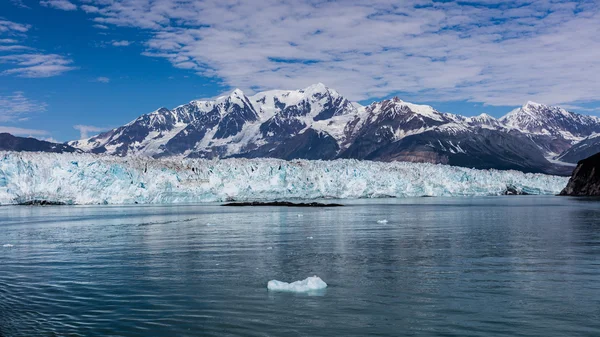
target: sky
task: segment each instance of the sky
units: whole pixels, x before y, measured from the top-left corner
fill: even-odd
[[[0,131],[61,142],[91,135],[127,123],[140,115],[163,107],[172,108],[195,99],[215,97],[239,87],[247,94],[269,89],[299,89],[321,82],[353,101],[364,104],[395,96],[409,102],[432,105],[436,110],[470,116],[485,112],[497,118],[528,101],[560,106],[582,114],[600,115],[600,3],[596,1],[508,0],[453,1],[323,0],[0,0]]]

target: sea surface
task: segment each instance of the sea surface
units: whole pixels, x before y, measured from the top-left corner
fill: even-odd
[[[600,200],[556,197],[515,196],[509,197],[384,199],[345,201],[346,208],[231,207],[212,205],[0,207],[0,336],[241,336],[600,336]],[[296,281],[315,274],[329,284],[325,291],[311,294],[271,292],[266,289],[268,280]]]

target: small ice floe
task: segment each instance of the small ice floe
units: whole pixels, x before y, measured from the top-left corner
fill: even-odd
[[[274,280],[269,281],[267,285],[268,290],[272,291],[293,292],[307,292],[325,289],[327,285],[322,279],[315,275],[316,276],[309,277],[301,281],[297,281],[290,283]]]
[[[297,217],[303,217],[303,214],[297,214]]]
[[[8,248],[14,247],[14,245],[10,244],[5,244],[1,247]]]
[[[377,223],[381,224],[385,224],[389,222],[388,221],[387,219],[383,219],[381,220],[377,220]]]
[[[311,236],[307,237],[307,239],[312,240],[313,238],[314,237]]]
[[[266,248],[268,249],[266,250],[271,250],[274,248],[270,246]]]
[[[215,226],[215,224],[211,223],[207,223],[206,226]]]

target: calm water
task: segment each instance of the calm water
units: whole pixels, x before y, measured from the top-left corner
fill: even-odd
[[[358,200],[343,208],[328,209],[280,208],[231,208],[214,205],[157,206],[31,207],[0,207],[0,336],[399,336],[600,336],[600,202],[554,197],[495,197],[491,198],[426,198],[399,200]],[[265,285],[270,278],[294,282],[316,274],[330,285],[321,296],[268,292]]]

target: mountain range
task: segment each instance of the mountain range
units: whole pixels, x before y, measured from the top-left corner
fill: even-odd
[[[286,159],[324,159],[349,158],[365,160],[426,162],[439,163],[476,168],[516,169],[521,171],[568,175],[577,161],[588,156],[589,151],[600,151],[600,118],[573,113],[561,108],[529,102],[498,119],[485,114],[473,117],[440,112],[430,106],[408,103],[396,97],[364,106],[350,101],[334,90],[320,83],[301,90],[277,90],[262,92],[247,97],[239,88],[224,96],[211,100],[195,100],[172,109],[162,108],[138,118],[122,126],[89,138],[68,142],[68,146],[79,151],[124,156],[148,156],[155,157],[180,156],[192,158],[267,157]]]

